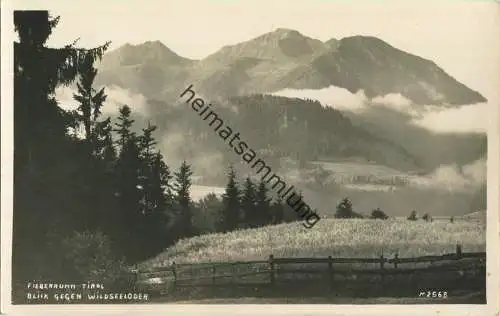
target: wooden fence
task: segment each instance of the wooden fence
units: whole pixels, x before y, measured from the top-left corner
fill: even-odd
[[[300,274],[315,275],[323,278],[332,286],[336,275],[348,278],[354,276],[376,276],[383,281],[387,276],[404,275],[411,275],[421,273],[435,273],[451,272],[461,276],[468,271],[485,271],[486,252],[463,253],[461,245],[457,245],[455,253],[441,255],[410,258],[399,258],[397,253],[391,258],[387,258],[382,255],[377,258],[334,258],[330,256],[326,258],[276,258],[271,254],[267,260],[211,263],[183,264],[174,264],[166,267],[152,268],[143,270],[134,269],[136,284],[148,285],[151,290],[174,290],[179,287],[187,287],[225,285],[274,285],[286,274],[291,274],[293,280]],[[164,282],[150,283],[146,280],[156,279]],[[373,265],[369,268],[359,266],[361,265]],[[301,268],[288,268],[297,265]]]

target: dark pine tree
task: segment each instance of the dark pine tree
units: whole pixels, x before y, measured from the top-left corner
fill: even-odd
[[[379,208],[375,208],[371,213],[370,219],[382,219],[384,220],[390,218]]]
[[[124,105],[119,108],[119,115],[117,119],[119,121],[115,124],[116,128],[113,130],[118,134],[119,140],[118,138],[117,144],[120,148],[124,148],[129,139],[136,137],[135,133],[131,131],[132,126],[134,121],[131,117],[131,109],[128,105]]]
[[[192,210],[193,204],[190,195],[191,181],[191,177],[193,173],[191,170],[191,166],[186,163],[188,162],[183,161],[178,171],[174,173],[176,182],[175,191],[175,196],[177,204],[178,212],[178,224],[176,225],[178,230],[178,237],[191,237],[195,232],[193,226],[193,219]]]
[[[113,162],[115,162],[117,157],[117,153],[114,145],[112,135],[111,133],[113,129],[112,127],[111,118],[108,118],[95,124],[95,128],[93,132],[94,137],[93,141],[92,150],[92,156],[96,157],[97,159],[105,162],[107,168],[111,168]]]
[[[268,190],[264,181],[262,179],[259,183],[256,195],[256,205],[258,217],[258,226],[264,226],[269,224],[272,222],[271,203],[272,199],[268,197]]]
[[[152,159],[155,154],[154,150],[157,143],[153,136],[153,132],[157,129],[157,126],[153,125],[152,126],[150,122],[149,121],[147,127],[142,129],[143,134],[139,137],[139,141],[141,149],[141,153],[142,159],[148,163],[149,163],[154,159]]]
[[[335,218],[352,218],[354,217],[354,213],[352,207],[352,203],[348,198],[344,198],[337,206],[336,212],[335,214]]]
[[[150,178],[148,180],[147,199],[149,207],[145,216],[145,226],[146,230],[144,234],[147,238],[145,240],[146,257],[152,256],[161,251],[172,243],[174,237],[168,229],[169,219],[173,217],[173,197],[171,189],[171,185],[172,176],[168,167],[164,161],[162,154],[158,151],[152,157]]]
[[[111,119],[109,118],[101,122],[97,122],[94,133],[96,136],[94,140],[93,151],[93,156],[96,162],[96,169],[100,172],[93,172],[95,182],[94,186],[99,193],[100,191],[98,204],[101,214],[99,217],[101,220],[99,224],[102,231],[111,238],[115,227],[116,219],[120,217],[120,213],[116,203],[117,201],[115,196],[117,192],[115,184],[116,170],[118,155],[113,142]]]
[[[72,115],[59,107],[55,97],[55,88],[60,85],[69,85],[75,80],[85,59],[89,56],[93,60],[99,59],[109,44],[90,50],[80,49],[71,44],[63,48],[50,48],[45,45],[53,30],[59,22],[59,18],[50,18],[48,11],[14,11],[14,26],[18,36],[18,41],[14,43],[14,201],[13,224],[13,280],[20,283],[32,279],[56,279],[63,280],[62,270],[58,263],[64,254],[58,251],[61,240],[81,228],[80,219],[86,208],[80,192],[83,184],[78,181],[82,172],[81,163],[85,163],[68,132],[74,121]]]
[[[237,229],[240,222],[240,193],[237,182],[236,178],[236,174],[233,167],[231,165],[228,172],[228,180],[225,191],[223,195],[223,213],[221,227],[224,232],[228,232]]]
[[[167,230],[168,219],[167,212],[172,209],[172,195],[170,186],[172,177],[169,169],[164,161],[161,153],[154,150],[157,143],[153,136],[156,126],[149,124],[142,130],[143,134],[138,139],[140,150],[141,167],[140,171],[141,205],[143,217],[140,227],[141,231],[140,237],[142,241],[143,257],[147,258],[156,254],[168,245],[172,237]]]
[[[427,222],[431,221],[431,216],[427,213],[425,213],[422,217],[423,220]]]
[[[219,199],[215,193],[210,193],[198,201],[198,217],[196,221],[197,226],[196,227],[200,234],[205,234],[217,232],[221,232],[223,230],[220,226],[222,222],[222,217],[223,203],[221,199]]]
[[[148,214],[152,212],[153,206],[151,202],[148,194],[151,190],[152,169],[153,157],[155,153],[155,146],[157,143],[153,136],[153,132],[156,130],[156,126],[152,125],[148,121],[148,126],[142,129],[143,134],[138,137],[138,141],[140,150],[141,165],[140,174],[140,185],[142,189],[143,196],[142,197],[142,209],[144,214]]]
[[[418,220],[417,213],[414,209],[408,217],[407,220],[416,221]]]
[[[93,87],[94,80],[98,70],[93,66],[94,62],[91,56],[86,56],[80,68],[79,82],[77,82],[77,87],[78,93],[72,96],[79,104],[77,110],[72,112],[74,119],[75,141],[81,148],[81,154],[82,160],[80,163],[82,169],[80,181],[80,193],[83,199],[88,202],[81,206],[86,208],[81,217],[81,224],[88,230],[93,231],[106,229],[105,225],[107,210],[103,207],[109,207],[109,184],[106,180],[105,170],[106,166],[102,156],[112,128],[110,118],[103,121],[97,121],[101,115],[100,110],[106,100],[106,96],[103,87],[97,92]],[[81,127],[83,127],[83,136],[79,132]],[[79,140],[82,136],[83,141]]]
[[[278,196],[271,206],[272,214],[272,222],[274,225],[282,223],[284,220],[285,205],[284,204],[283,198],[278,194]]]
[[[130,129],[134,122],[130,117],[131,112],[129,107],[125,105],[119,109],[119,115],[115,130],[118,134],[118,138],[117,142],[120,149],[116,167],[116,185],[117,205],[120,215],[117,219],[115,226],[116,231],[112,232],[116,237],[116,241],[115,245],[119,247],[120,253],[124,255],[129,262],[135,261],[141,259],[140,239],[136,237],[140,231],[142,220],[142,192],[140,174],[142,164],[137,136]]]
[[[152,182],[152,190],[158,194],[158,201],[162,201],[161,203],[155,202],[158,205],[163,205],[165,202],[165,207],[172,209],[174,202],[174,192],[173,194],[174,186],[172,180],[173,180],[173,176],[161,152],[157,151],[153,157],[152,170],[153,177]],[[155,194],[152,195],[152,200],[156,202]],[[162,197],[160,197],[160,192],[163,192]]]
[[[257,227],[259,223],[258,213],[256,207],[256,189],[254,184],[251,179],[247,177],[244,182],[242,194],[241,199],[241,209],[243,213],[244,225],[248,227]]]
[[[79,102],[78,110],[76,116],[77,122],[82,124],[84,128],[84,139],[90,143],[95,135],[94,131],[97,120],[101,114],[101,108],[106,100],[105,90],[104,87],[98,91],[92,87],[98,70],[93,66],[94,62],[91,56],[86,56],[82,65],[79,82],[77,82],[77,89],[78,93],[72,95],[74,99]]]

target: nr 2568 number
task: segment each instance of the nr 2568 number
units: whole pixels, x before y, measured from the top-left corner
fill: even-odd
[[[420,291],[419,293],[419,297],[434,298],[447,298],[448,296],[448,295],[447,291],[438,291],[429,290],[425,291]]]

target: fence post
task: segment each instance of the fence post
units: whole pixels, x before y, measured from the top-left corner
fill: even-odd
[[[133,285],[133,287],[136,291],[138,286],[137,285],[139,277],[139,272],[137,264],[135,264],[134,267]]]
[[[381,254],[380,259],[380,268],[381,280],[384,281],[385,277],[385,268],[384,270],[385,259],[383,255],[384,254]]]
[[[329,278],[330,288],[332,291],[333,287],[334,280],[333,263],[332,256],[329,256],[328,259],[328,264]]]
[[[457,244],[456,247],[456,253],[457,259],[460,259],[462,256],[462,246],[459,244]]]
[[[236,265],[234,262],[232,265],[231,263],[231,274],[230,283],[233,284],[234,282],[235,275],[236,273],[235,269]]]
[[[172,270],[174,278],[173,286],[173,290],[175,291],[177,287],[177,277],[176,266],[175,262],[176,261],[172,262]]]
[[[212,284],[215,285],[216,281],[216,268],[215,263],[212,267]]]
[[[396,252],[394,256],[394,268],[397,268],[398,266],[399,259],[398,257],[398,253]]]
[[[465,284],[465,282],[467,282],[466,274],[466,270],[464,269],[460,269],[459,271],[458,269],[459,278],[459,282],[463,284]],[[456,259],[458,260],[462,258],[462,248],[461,244],[456,243]]]
[[[274,256],[272,254],[269,256],[269,260],[270,276],[270,281],[271,285],[273,285],[275,284],[274,263]]]

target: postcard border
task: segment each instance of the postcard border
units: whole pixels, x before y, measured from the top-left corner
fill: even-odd
[[[403,313],[408,316],[439,313],[443,315],[493,315],[499,313],[499,239],[499,212],[494,210],[499,210],[498,198],[500,194],[499,182],[500,132],[499,126],[500,114],[498,107],[490,104],[492,113],[488,128],[487,191],[487,244],[487,305],[325,305],[312,304],[308,305],[201,305],[155,304],[85,305],[11,305],[11,294],[12,219],[13,175],[13,53],[12,44],[14,35],[10,29],[13,25],[12,13],[13,1],[2,1],[1,20],[2,25],[1,68],[2,87],[1,94],[1,207],[1,293],[0,310],[4,313],[16,315],[66,315],[70,312],[100,315],[106,315],[131,312],[151,313],[168,312],[173,315],[184,314],[251,315],[355,315],[399,315]],[[492,8],[500,14],[500,6],[492,0]],[[496,66],[500,68],[500,56]],[[500,75],[497,79],[500,87]],[[500,90],[497,97],[500,101]],[[363,1],[355,0],[359,3]]]

